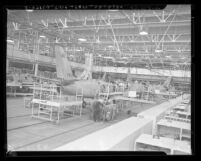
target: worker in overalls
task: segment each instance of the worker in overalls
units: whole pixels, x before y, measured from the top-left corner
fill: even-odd
[[[93,119],[95,122],[98,121],[100,121],[101,120],[102,108],[103,105],[100,101],[96,100],[95,100],[92,105]]]

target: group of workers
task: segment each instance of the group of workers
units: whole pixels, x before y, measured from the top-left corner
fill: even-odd
[[[92,117],[95,122],[102,121],[108,121],[113,120],[116,115],[117,111],[117,107],[115,103],[115,101],[110,102],[112,103],[107,104],[103,102],[102,102],[99,100],[95,100],[92,104]]]

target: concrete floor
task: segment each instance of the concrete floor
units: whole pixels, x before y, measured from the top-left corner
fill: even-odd
[[[30,109],[26,108],[24,108],[24,98],[22,97],[7,97],[7,117],[13,117],[27,115],[31,115]]]
[[[54,124],[54,123],[34,118],[31,118],[31,109],[27,108],[24,108],[24,104],[23,97],[18,97],[14,98],[7,98],[7,142],[10,147],[17,151],[39,151],[46,150],[44,151],[50,150],[67,143],[71,141],[79,138],[83,136],[111,125],[145,110],[150,108],[156,105],[145,104],[141,106],[140,104],[134,104],[130,105],[122,110],[115,118],[115,120],[107,122],[95,122],[89,118],[88,109],[84,109],[83,112],[84,113],[81,117],[75,116],[77,117],[71,117],[61,120],[59,124]],[[128,116],[127,112],[129,109],[131,112]]]

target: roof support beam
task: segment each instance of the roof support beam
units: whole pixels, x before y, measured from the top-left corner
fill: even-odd
[[[14,30],[18,30],[20,26],[20,24],[19,24],[16,22],[17,23],[13,22],[13,24]]]
[[[45,22],[45,20],[41,20],[41,23],[45,26],[43,27],[48,28],[48,18]]]
[[[160,41],[156,47],[157,48],[158,48],[161,42],[164,41],[164,38],[168,31],[170,26],[171,26],[172,23],[176,15],[176,14],[175,12],[174,16],[171,21],[164,33],[163,36]]]
[[[170,16],[176,11],[174,9],[173,11],[169,13],[167,17],[165,19],[165,11],[162,11],[162,13],[161,17],[154,11],[153,10],[154,15],[158,18],[161,23],[165,23]]]
[[[60,17],[59,20],[62,24],[63,26],[63,28],[67,28],[68,27],[67,24],[67,18],[65,18],[63,22]]]

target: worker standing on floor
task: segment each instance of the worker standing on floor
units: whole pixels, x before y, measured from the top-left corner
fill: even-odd
[[[96,121],[100,121],[101,120],[102,108],[103,104],[99,101],[97,100],[93,102],[92,107],[93,111],[92,109],[93,113],[93,119],[96,123]]]

